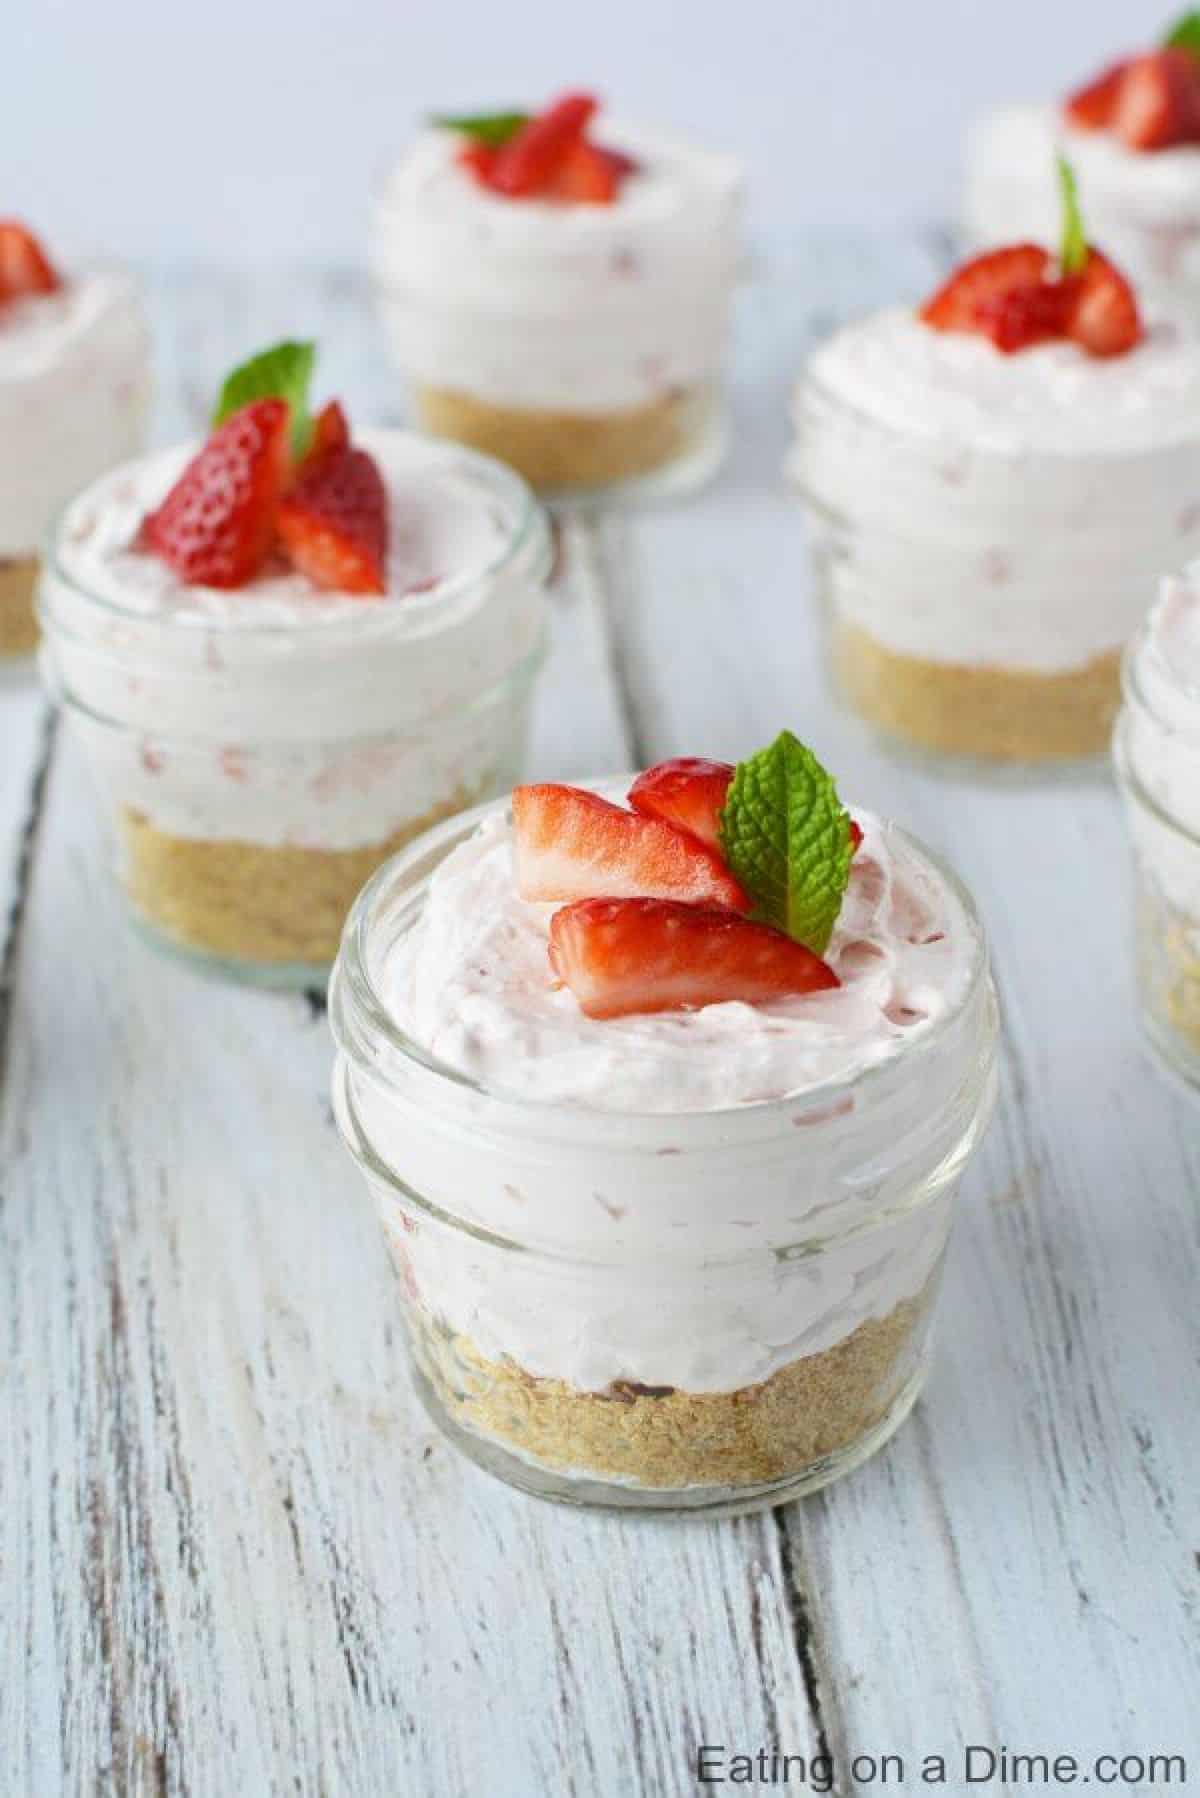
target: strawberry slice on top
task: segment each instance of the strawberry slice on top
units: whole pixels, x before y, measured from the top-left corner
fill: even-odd
[[[573,204],[608,205],[617,200],[622,182],[637,170],[634,158],[591,141],[587,130],[599,107],[594,95],[570,91],[536,114],[504,112],[461,116],[438,116],[433,123],[458,132],[463,140],[457,153],[459,162],[481,186],[508,200],[540,199]]]
[[[836,988],[841,984],[832,969],[809,949],[777,930],[728,912],[658,898],[591,898],[565,906],[551,919],[549,945],[550,966],[575,996],[586,1016],[603,1019],[737,1001],[754,1004]]]
[[[1064,113],[1068,122],[1077,129],[1094,131],[1108,128],[1112,125],[1125,75],[1132,59],[1124,57],[1106,68],[1097,76],[1071,94],[1064,104]]]
[[[336,445],[311,459],[280,503],[277,524],[279,539],[292,565],[320,588],[360,595],[385,593],[388,542],[388,494],[376,463],[364,449]]]
[[[155,554],[188,584],[236,589],[259,571],[274,541],[277,509],[289,466],[289,406],[284,400],[271,398],[250,403],[224,420],[185,469],[159,506],[144,518],[137,545]]]
[[[0,304],[13,300],[56,292],[63,286],[63,282],[38,240],[23,224],[15,220],[0,220]]]
[[[1116,86],[1109,123],[1116,136],[1130,149],[1151,152],[1200,142],[1200,60],[1189,51],[1170,47],[1129,60]]]
[[[720,817],[734,772],[731,764],[699,758],[676,758],[655,765],[637,777],[628,794],[629,805],[636,811],[659,818],[689,832],[716,852],[720,853]]]
[[[717,854],[691,835],[662,820],[626,810],[589,791],[561,784],[518,786],[512,797],[517,883],[521,898],[544,903],[598,897],[653,897],[742,911],[750,909],[748,896]]]

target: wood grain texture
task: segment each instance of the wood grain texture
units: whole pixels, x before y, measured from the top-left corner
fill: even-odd
[[[605,525],[621,648],[647,753],[737,756],[765,741],[785,721],[816,745],[850,798],[897,817],[953,859],[981,902],[992,942],[1007,1026],[1001,1105],[987,1145],[968,1177],[941,1317],[941,1350],[926,1399],[893,1446],[854,1478],[779,1516],[809,1599],[817,1687],[834,1749],[950,1753],[967,1741],[1054,1745],[1085,1755],[1172,1746],[1200,1769],[1200,1728],[1184,1694],[1200,1687],[1200,1423],[1193,1400],[1200,1351],[1200,1108],[1148,1061],[1134,1024],[1126,842],[1115,791],[1101,780],[976,785],[896,764],[835,705],[824,678],[799,505],[779,488],[778,469],[787,439],[778,372],[798,365],[804,308],[813,334],[862,301],[874,272],[832,252],[786,266],[747,297],[756,319],[744,336],[741,402],[748,447],[700,504]]]
[[[829,700],[819,659],[799,508],[779,475],[788,436],[785,385],[810,339],[848,312],[927,283],[940,247],[826,237],[761,259],[740,301],[735,455],[711,492],[660,513],[563,515],[550,658],[534,719],[530,772],[570,779],[670,753],[740,754],[791,722],[839,772],[847,795],[894,814],[954,858],[985,907],[1004,999],[1007,1039],[1000,1112],[965,1190],[931,1388],[912,1421],[877,1461],[823,1496],[758,1520],[670,1525],[567,1514],[511,1494],[464,1464],[432,1431],[407,1387],[390,1274],[372,1215],[331,1125],[327,1026],[314,1005],[207,983],[144,950],[124,927],[85,773],[67,740],[54,750],[37,831],[28,830],[45,737],[36,698],[6,710],[0,797],[0,904],[22,903],[0,1117],[0,1606],[6,1629],[0,1712],[7,1792],[415,1794],[669,1798],[693,1792],[696,1743],[838,1753],[844,1795],[851,1752],[947,1753],[968,1740],[1092,1753],[1175,1749],[1200,1764],[1194,1701],[1200,1657],[1200,1439],[1194,1398],[1200,1354],[1200,1110],[1151,1067],[1136,1044],[1129,989],[1124,842],[1114,794],[1101,783],[978,788],[889,762]],[[198,426],[227,363],[272,336],[313,331],[323,343],[319,390],[341,392],[358,418],[396,414],[360,284],[337,273],[286,271],[263,281],[185,270],[155,281],[163,441]]]

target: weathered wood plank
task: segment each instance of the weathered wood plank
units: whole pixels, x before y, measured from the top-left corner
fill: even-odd
[[[508,1494],[444,1447],[412,1397],[402,1363],[395,1292],[375,1220],[331,1126],[327,1028],[302,1000],[231,990],[156,958],[131,935],[101,871],[106,850],[84,770],[69,740],[54,764],[20,949],[7,1078],[0,1099],[0,1306],[4,1343],[0,1398],[0,1609],[15,1656],[0,1684],[0,1732],[10,1789],[47,1794],[100,1787],[173,1792],[277,1792],[614,1793],[689,1793],[698,1741],[815,1743],[780,1540],[768,1521],[666,1528],[566,1513]],[[335,386],[368,417],[376,364],[356,346],[362,316],[333,281],[313,290],[284,278],[250,292],[234,280],[190,278],[159,287],[165,396],[159,437],[195,427],[224,364],[273,333],[319,327]],[[533,766],[558,775],[629,765],[588,524],[565,524],[566,573],[555,595],[551,672],[534,723]]]
[[[787,721],[818,746],[850,797],[897,816],[956,860],[988,916],[1006,1014],[1007,1048],[1001,1112],[968,1181],[943,1307],[940,1354],[925,1402],[892,1447],[854,1478],[780,1517],[812,1615],[815,1676],[838,1751],[957,1752],[967,1740],[1092,1753],[1172,1747],[1200,1764],[1194,1693],[1199,1672],[1200,1427],[1192,1397],[1200,1354],[1199,1132],[1196,1104],[1147,1063],[1133,1024],[1125,844],[1115,792],[1099,782],[982,788],[890,762],[831,701],[820,664],[799,509],[776,474],[787,441],[781,378],[800,364],[798,306],[814,334],[878,287],[878,269],[811,257],[758,288],[741,387],[748,437],[715,491],[698,504],[605,526],[605,551],[617,575],[616,617],[640,731],[650,754],[744,754]],[[894,256],[894,290],[903,287],[905,257]]]

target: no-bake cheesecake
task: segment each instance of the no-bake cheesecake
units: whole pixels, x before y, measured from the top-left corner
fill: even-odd
[[[571,93],[537,113],[511,112],[439,119],[403,156],[386,181],[375,212],[371,260],[382,318],[396,362],[410,381],[417,419],[429,430],[498,456],[542,489],[693,485],[713,468],[721,448],[721,375],[739,247],[741,176],[734,161],[660,133],[608,119],[591,95]]]
[[[467,452],[397,431],[352,431],[338,402],[308,411],[312,345],[287,343],[250,361],[227,382],[208,440],[124,466],[86,490],[66,511],[42,594],[46,672],[84,742],[117,822],[123,879],[137,919],[157,940],[247,977],[276,982],[318,979],[332,959],[347,908],[371,870],[428,824],[510,785],[519,760],[544,627],[549,545],[546,523],[525,485],[509,471]]]
[[[957,1178],[984,1128],[991,1097],[996,1020],[982,929],[956,879],[897,828],[856,807],[852,819],[816,758],[788,733],[738,767],[686,759],[602,789],[539,785],[430,834],[379,872],[350,918],[331,990],[338,1123],[378,1202],[399,1275],[417,1384],[435,1419],[480,1463],[522,1487],[571,1502],[719,1510],[748,1508],[823,1484],[865,1457],[900,1423],[920,1385]]]
[[[107,269],[62,273],[27,227],[16,220],[0,220],[0,663],[27,656],[37,645],[34,599],[44,539],[60,506],[82,485],[141,447],[149,398],[149,342],[137,290],[129,276]]]
[[[1000,762],[1062,761],[1104,753],[1119,700],[1119,658],[1162,568],[1200,553],[1200,339],[1180,324],[1142,313],[1135,290],[1112,260],[1087,241],[1064,164],[1064,226],[1057,254],[1033,242],[1011,245],[963,264],[921,307],[895,307],[841,329],[815,353],[798,391],[793,469],[806,496],[837,681],[853,708],[890,738],[919,748]]]

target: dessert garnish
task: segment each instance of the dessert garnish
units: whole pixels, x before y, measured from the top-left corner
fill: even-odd
[[[515,111],[468,115],[437,115],[432,122],[465,138],[458,159],[482,187],[509,199],[547,199],[567,203],[610,204],[617,199],[622,181],[637,169],[633,158],[592,141],[587,130],[599,104],[590,94],[570,92],[559,97],[538,115]]]
[[[303,342],[283,342],[234,369],[222,387],[209,439],[184,470],[161,504],[144,519],[135,546],[159,557],[187,583],[234,589],[249,582],[276,552],[319,588],[360,595],[384,593],[388,537],[388,505],[385,484],[371,455],[353,445],[343,407],[332,399],[313,417],[308,401],[316,346]]]
[[[0,220],[0,307],[12,300],[55,292],[64,284],[36,238],[23,224],[15,220]]]
[[[1200,144],[1200,11],[1188,11],[1167,34],[1160,47],[1149,52],[1120,59],[1067,98],[1063,111],[1069,125],[1087,131],[1109,130],[1131,150],[1151,152],[1188,144]]]
[[[523,900],[566,902],[550,922],[549,960],[588,1016],[603,1018],[700,1006],[732,1000],[754,1003],[836,987],[839,978],[822,959],[839,912],[862,833],[840,805],[833,781],[810,750],[785,730],[774,743],[736,766],[693,758],[662,762],[639,776],[629,791],[629,810],[582,789],[555,785],[517,787],[512,800],[517,886]]]
[[[1070,340],[1094,358],[1125,354],[1142,339],[1142,327],[1137,301],[1129,281],[1103,253],[1087,242],[1081,217],[1074,174],[1065,157],[1057,160],[1064,224],[1057,258],[1037,244],[1022,243],[987,252],[961,265],[920,309],[919,318],[936,330],[984,336],[1007,355],[1053,340]]]

